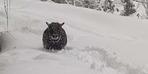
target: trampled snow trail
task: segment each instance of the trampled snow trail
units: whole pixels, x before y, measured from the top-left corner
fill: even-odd
[[[99,74],[97,73],[105,74],[109,74],[107,73],[114,74],[146,74],[143,70],[145,69],[141,68],[138,68],[132,67],[129,65],[125,63],[123,63],[119,60],[118,59],[119,57],[115,54],[117,53],[112,53],[108,52],[104,49],[92,47],[85,47],[85,44],[84,47],[80,42],[80,44],[71,45],[75,39],[76,38],[72,38],[73,36],[74,35],[67,36],[69,37],[68,40],[69,42],[67,46],[64,50],[54,53],[46,51],[43,49],[41,40],[42,34],[42,33],[32,29],[26,28],[21,28],[23,29],[19,30],[11,32],[11,33],[17,40],[15,46],[16,44],[16,47],[3,52],[2,53],[0,56],[0,61],[1,59],[0,65],[1,63],[0,72],[0,73],[5,74],[23,74],[22,72],[29,74],[35,74],[33,73],[39,74],[43,73],[46,74],[50,73],[54,74],[58,74],[59,73],[63,74],[66,72],[67,74],[69,73],[74,74],[72,73],[85,74]],[[65,27],[67,31],[71,30],[71,33],[78,32],[76,31],[80,32],[77,34],[83,34],[83,36],[88,35],[92,35],[92,33],[88,34],[90,33],[83,31],[81,32],[74,28],[66,26],[68,27],[68,29]],[[65,65],[67,65],[67,68],[65,68]],[[76,47],[74,46],[77,45],[79,47]],[[82,48],[81,46],[80,48],[79,45],[83,46]],[[58,68],[56,71],[55,68]],[[18,70],[19,68],[19,72]]]
[[[0,55],[0,74],[50,74],[48,73],[57,74],[114,74],[147,74],[145,67],[142,66],[146,64],[146,60],[142,59],[145,54],[147,53],[145,49],[146,49],[147,45],[142,45],[147,43],[147,37],[148,35],[144,32],[147,32],[147,21],[140,21],[136,22],[138,20],[122,17],[118,17],[113,15],[107,14],[101,12],[99,13],[93,10],[86,9],[72,6],[68,5],[56,4],[52,2],[42,2],[35,0],[13,0],[12,2],[10,22],[11,23],[10,28],[10,32],[15,38],[14,44],[9,50],[3,51]],[[56,21],[61,22],[65,22],[65,25],[63,27],[66,31],[68,38],[68,43],[66,49],[55,53],[50,53],[44,50],[42,44],[42,34],[46,27],[47,27],[45,23],[47,21],[51,22]],[[6,25],[5,20],[3,12],[0,11],[0,19],[1,17],[0,23]],[[142,67],[138,67],[136,66],[139,62]],[[135,67],[128,64],[134,63]],[[131,20],[128,24],[126,20]],[[140,53],[137,58],[137,53]],[[141,26],[138,25],[142,22]],[[143,50],[139,50],[140,47]],[[141,63],[139,60],[143,60]]]
[[[98,73],[103,74],[108,74],[106,73],[115,74],[146,74],[143,70],[143,68],[136,68],[132,67],[127,64],[120,62],[116,59],[119,58],[114,54],[110,54],[106,51],[104,49],[89,47],[82,49],[76,49],[68,51],[65,51],[64,53],[65,56],[65,52],[66,52],[66,56],[67,54],[74,57],[75,57],[79,60],[87,64],[90,68],[91,69],[98,72]]]

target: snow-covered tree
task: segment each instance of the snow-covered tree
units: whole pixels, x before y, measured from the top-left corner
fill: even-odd
[[[148,0],[51,0],[58,3],[65,3],[70,4],[76,6],[88,8],[93,9],[100,11],[104,11],[104,12],[116,14],[124,16],[129,16],[133,14],[135,15],[137,14],[138,17],[143,15],[148,16]],[[145,13],[138,14],[137,10],[137,8],[139,12],[138,6],[134,3],[137,2],[135,3],[139,3],[144,6],[142,7],[145,8]],[[134,14],[135,12],[136,14]]]
[[[87,8],[96,9],[97,9],[98,5],[97,1],[98,3],[98,0],[78,0],[81,1],[83,7]]]
[[[65,3],[65,0],[51,0],[57,3]]]
[[[104,0],[102,8],[103,8],[103,11],[108,12],[109,12],[113,13],[114,11],[115,4],[114,6],[113,1],[114,0]]]
[[[146,17],[148,17],[148,0],[133,0],[140,3],[141,3],[145,9]]]
[[[134,8],[134,4],[132,2],[134,1],[130,0],[123,0],[121,1],[125,4],[124,7],[124,11],[122,15],[124,16],[128,16],[136,12],[136,10]]]
[[[81,0],[65,0],[66,3],[69,4],[76,6],[82,6],[82,4]]]

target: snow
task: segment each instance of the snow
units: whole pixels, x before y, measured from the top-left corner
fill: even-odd
[[[2,68],[1,74],[25,74],[23,73],[32,74],[50,74],[48,73],[55,74],[67,74],[82,73],[91,74],[95,74],[95,72],[93,72],[93,71],[89,69],[89,67],[73,58],[68,57],[57,54],[42,52],[38,50],[39,51],[35,50],[27,49],[24,49],[20,50],[13,50],[3,54],[2,57],[7,57],[7,59],[2,59],[6,61],[9,66],[6,65],[4,68],[3,70]],[[27,57],[26,55],[27,53]]]
[[[10,15],[10,19],[9,32],[14,39],[10,42],[15,42],[12,44],[7,44],[8,46],[12,46],[3,50],[0,55],[0,74],[50,74],[48,73],[55,74],[113,74],[147,74],[148,68],[147,69],[148,63],[148,59],[146,59],[147,54],[148,34],[147,28],[148,20],[140,20],[138,19],[119,16],[114,15],[96,11],[94,10],[83,8],[71,6],[72,5],[57,4],[50,1],[44,2],[39,1],[41,0],[12,0],[11,3]],[[57,52],[49,52],[43,49],[42,42],[42,34],[46,27],[45,21],[51,22],[56,21],[61,22],[65,22],[64,28],[67,34],[68,38],[68,43],[65,49],[61,51]],[[3,1],[0,1],[0,8],[3,10],[0,10],[0,18],[3,18],[0,21],[0,30],[2,31],[6,30],[5,16],[3,6],[1,5]]]

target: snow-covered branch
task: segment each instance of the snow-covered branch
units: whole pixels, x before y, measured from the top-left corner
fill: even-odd
[[[143,3],[148,4],[148,0],[133,0],[140,3]]]

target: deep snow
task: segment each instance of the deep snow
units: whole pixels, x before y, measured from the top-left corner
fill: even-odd
[[[70,5],[57,4],[50,1],[46,2],[42,2],[39,0],[11,0],[10,17],[10,23],[9,28],[11,35],[13,39],[11,46],[5,50],[0,54],[0,74],[50,74],[48,73],[57,74],[99,74],[97,73],[106,74],[146,74],[147,71],[148,59],[146,58],[147,54],[148,35],[147,31],[148,25],[147,27],[148,21],[146,20],[140,20],[126,17],[118,16],[84,8],[75,7]],[[65,22],[64,29],[66,30],[68,37],[68,44],[65,50],[60,51],[56,53],[50,53],[44,50],[42,44],[42,34],[46,27],[45,21],[53,22],[51,21]],[[2,31],[6,30],[6,25],[5,20],[6,22],[3,6],[3,1],[0,1],[0,30]]]

